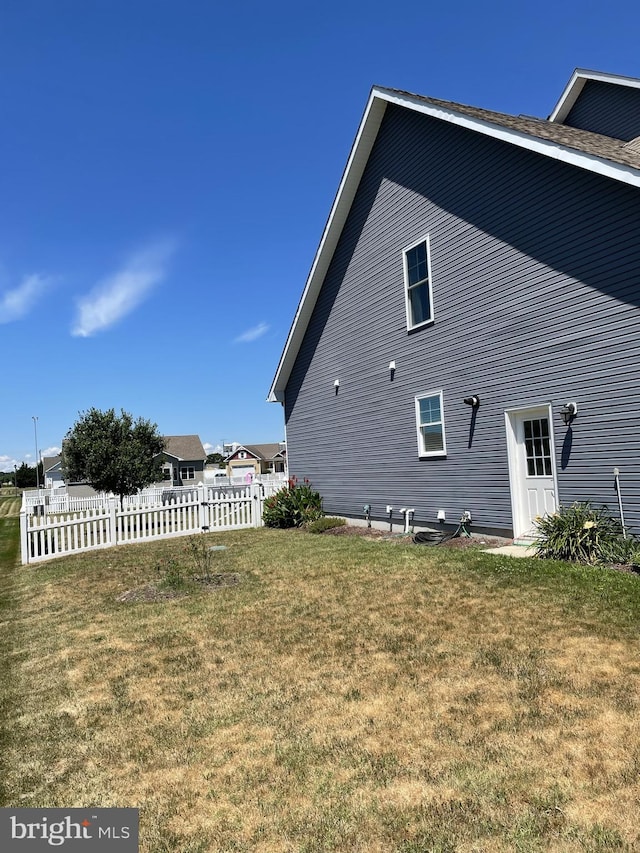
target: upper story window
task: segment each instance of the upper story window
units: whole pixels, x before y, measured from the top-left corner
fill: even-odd
[[[238,459],[242,459],[243,460],[247,458],[247,453],[244,451],[240,451],[238,454]]]
[[[415,397],[419,457],[440,456],[446,455],[446,451],[442,391],[438,391]]]
[[[429,238],[427,237],[403,251],[404,267],[405,293],[407,320],[407,326],[409,330],[416,328],[432,321],[433,317],[429,248]]]

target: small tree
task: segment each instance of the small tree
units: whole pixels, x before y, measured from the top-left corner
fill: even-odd
[[[36,477],[37,476],[36,467],[30,467],[24,461],[17,469],[15,473],[15,481],[18,488],[28,488],[35,487],[37,482]]]
[[[159,435],[156,424],[140,418],[134,421],[133,416],[123,410],[118,417],[113,409],[104,412],[92,407],[88,412],[82,413],[63,441],[62,456],[62,470],[65,481],[85,481],[98,491],[112,492],[120,497],[121,506],[124,496],[131,495],[161,478],[162,461],[160,457],[165,445],[163,437]]]
[[[225,458],[222,454],[218,453],[211,453],[207,455],[207,464],[219,465],[219,467],[223,467],[224,459]]]

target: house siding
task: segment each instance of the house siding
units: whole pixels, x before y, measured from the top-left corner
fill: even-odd
[[[578,98],[563,123],[573,127],[602,134],[627,141],[640,136],[640,89],[593,80],[587,80]]]
[[[640,486],[637,361],[640,326],[640,209],[636,190],[485,136],[391,105],[388,109],[327,274],[284,395],[290,474],[309,478],[322,495],[327,513],[360,516],[365,502],[372,505],[373,518],[385,518],[385,505],[416,507],[416,525],[434,525],[439,508],[454,522],[469,509],[476,528],[508,531],[513,527],[504,410],[551,403],[560,500],[564,504],[587,499],[617,507],[612,467],[620,467],[627,522],[640,527]],[[407,333],[401,250],[428,233],[430,237],[434,324]],[[447,458],[418,459],[414,396],[443,390]],[[577,399],[580,413],[569,431],[557,414],[565,401]],[[476,416],[462,399],[472,393],[482,400]],[[392,380],[389,362],[397,363]]]

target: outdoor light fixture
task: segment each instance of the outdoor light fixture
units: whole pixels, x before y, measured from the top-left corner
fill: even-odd
[[[578,408],[577,403],[574,401],[566,402],[560,411],[565,426],[569,426],[577,414]]]
[[[473,395],[468,397],[464,398],[463,402],[468,405],[474,408],[478,408],[480,404],[480,399],[477,395]]]
[[[339,389],[340,383],[339,379],[336,378],[334,382],[334,387]]]

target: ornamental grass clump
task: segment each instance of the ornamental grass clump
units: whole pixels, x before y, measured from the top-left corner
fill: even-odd
[[[312,489],[310,481],[305,478],[301,483],[294,477],[288,480],[287,485],[264,501],[263,521],[266,527],[283,528],[299,527],[304,524],[316,520],[323,516],[322,501],[320,493]]]
[[[557,512],[537,519],[536,524],[538,535],[536,548],[538,557],[592,564],[623,563],[627,562],[636,543],[629,539],[625,539],[623,527],[619,520],[613,517],[605,506],[594,508],[588,503],[575,503],[569,507],[561,507]]]
[[[327,530],[341,527],[346,525],[346,519],[335,517],[322,517],[306,525],[306,530],[311,533],[315,534],[319,534]]]

